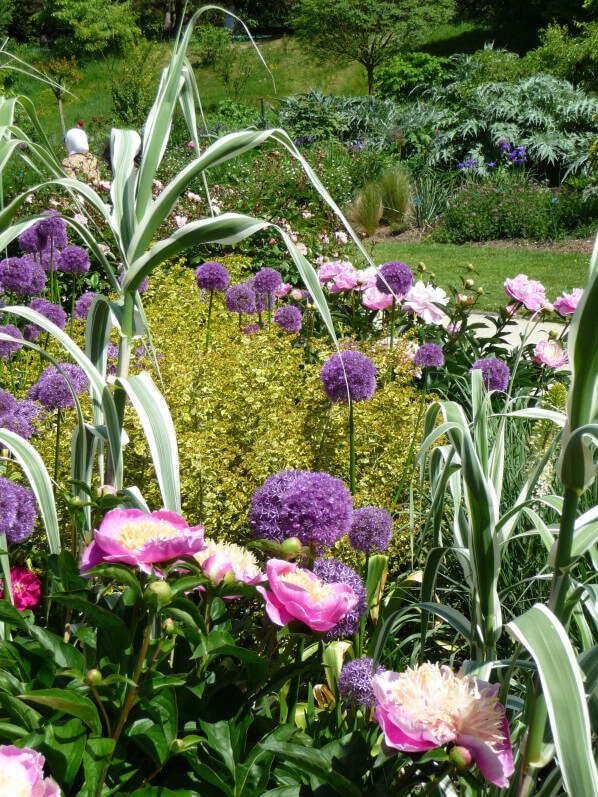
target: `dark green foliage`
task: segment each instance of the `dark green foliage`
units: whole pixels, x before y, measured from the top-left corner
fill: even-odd
[[[446,68],[450,63],[449,59],[433,56],[423,52],[411,52],[392,58],[375,72],[375,96],[402,101],[408,100],[411,92],[417,87],[425,86],[432,82],[441,82],[445,75]]]
[[[145,41],[141,44],[132,48],[119,73],[113,78],[111,88],[112,101],[115,118],[119,125],[135,129],[139,128],[144,122],[155,96],[158,80],[159,58],[150,42]]]

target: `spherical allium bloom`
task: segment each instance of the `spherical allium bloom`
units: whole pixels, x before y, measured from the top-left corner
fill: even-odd
[[[471,374],[474,370],[478,369],[482,371],[482,377],[484,385],[488,391],[505,391],[507,387],[510,377],[510,372],[508,366],[500,360],[494,357],[479,359],[474,363],[469,372]]]
[[[27,284],[23,280],[22,287],[22,295],[27,295],[32,296],[41,293],[46,286],[47,280],[47,275],[42,264],[36,260],[34,256],[30,254],[26,254],[21,259],[22,266],[27,273]]]
[[[29,439],[34,433],[38,433],[39,431],[34,424],[34,420],[42,414],[42,410],[39,405],[32,401],[27,399],[18,402],[16,408],[12,414],[3,421],[0,425],[18,435],[24,439]]]
[[[22,251],[26,253],[36,253],[42,250],[44,242],[40,236],[36,225],[28,228],[18,236],[18,242]]]
[[[66,380],[56,366],[52,365],[45,369],[36,384],[29,390],[28,398],[37,401],[48,409],[66,409],[75,407],[75,401],[69,386],[69,382],[77,396],[87,390],[88,382],[85,373],[79,366],[68,363],[59,363],[66,376]]]
[[[46,249],[41,251],[35,256],[28,256],[30,257],[34,257],[36,262],[40,265],[44,272],[48,273],[51,271],[60,271],[61,257],[60,252],[57,250]]]
[[[90,266],[90,262],[88,254],[85,249],[74,245],[70,245],[61,250],[60,257],[60,263],[55,267],[64,273],[81,274],[89,271]]]
[[[376,287],[381,293],[394,294],[397,298],[405,296],[408,292],[413,284],[414,279],[413,274],[407,265],[398,261],[391,261],[381,266],[376,281]]]
[[[0,427],[4,426],[5,422],[13,415],[17,405],[17,401],[13,394],[0,388]]]
[[[255,292],[256,310],[257,314],[258,313],[266,312],[268,309],[272,310],[275,306],[277,300],[274,292],[271,293]]]
[[[1,326],[0,327],[0,333],[8,335],[16,340],[13,342],[6,340],[0,340],[0,360],[7,360],[11,357],[13,353],[22,348],[23,344],[18,342],[24,339],[22,334],[18,328],[12,324],[6,324]]]
[[[563,316],[573,315],[583,295],[583,289],[575,288],[570,294],[564,293],[554,301],[554,308]]]
[[[360,402],[369,400],[375,391],[377,370],[372,360],[357,350],[347,350],[331,356],[321,369],[320,378],[327,396],[333,403],[343,402],[347,403],[349,394],[351,401]],[[349,391],[347,396],[347,382]]]
[[[10,569],[10,575],[13,598],[15,608],[20,611],[27,609],[34,609],[39,602],[41,595],[41,582],[38,576],[25,567],[16,567]],[[0,599],[4,598],[4,583],[0,579]]]
[[[502,788],[508,788],[508,778],[514,772],[508,724],[504,710],[497,698],[499,687],[461,674],[455,675],[449,667],[426,663],[402,673],[390,672],[373,675],[372,685],[376,701],[374,718],[381,726],[386,747],[407,752],[419,752],[434,749],[452,742],[468,750],[484,778]]]
[[[427,343],[419,347],[414,356],[414,364],[416,367],[427,368],[440,368],[444,363],[444,357],[442,347],[433,343]]]
[[[299,620],[315,632],[325,632],[330,630],[354,608],[359,600],[349,585],[342,583],[325,583],[313,573],[299,567],[293,563],[272,558],[267,564],[267,578],[270,591],[260,585],[255,588],[266,600],[266,612],[270,620],[277,625],[283,626],[294,620]]]
[[[337,683],[340,696],[349,700],[351,706],[360,706],[366,708],[374,707],[376,702],[371,681],[374,674],[373,665],[373,659],[368,657],[351,660],[344,664],[339,674]],[[380,674],[386,671],[378,664],[374,673]]]
[[[442,288],[430,285],[426,285],[420,280],[408,291],[403,300],[402,309],[407,312],[416,314],[422,320],[426,323],[438,325],[443,323],[447,316],[437,305],[447,305],[449,301],[449,297]]]
[[[217,584],[223,579],[227,572],[233,572],[235,580],[251,585],[258,584],[265,580],[265,576],[259,565],[255,556],[251,551],[239,545],[233,543],[219,542],[209,539],[204,539],[205,548],[193,556],[200,564],[204,573],[212,583]]]
[[[76,302],[74,309],[74,319],[86,320],[90,307],[93,300],[97,295],[97,293],[89,291],[82,294]]]
[[[325,640],[329,641],[339,638],[345,638],[350,636],[358,630],[360,621],[367,611],[367,592],[363,580],[355,570],[335,558],[317,560],[314,565],[314,573],[324,584],[341,583],[349,585],[357,598],[357,602],[346,614],[342,619],[326,632]]]
[[[369,309],[374,310],[383,310],[391,306],[393,301],[393,295],[388,293],[382,293],[375,285],[364,289],[362,296],[362,304]]]
[[[30,308],[46,318],[57,326],[62,330],[66,327],[67,313],[58,305],[53,304],[44,298],[34,298],[30,303]],[[31,323],[24,326],[24,338],[29,341],[33,341],[37,339],[43,331],[41,327],[35,324]]]
[[[109,343],[106,350],[107,360],[106,373],[110,375],[116,375],[117,371],[117,365],[118,361],[119,351],[118,347],[114,343]]]
[[[243,327],[242,331],[246,336],[251,337],[260,331],[260,327],[254,324],[250,324]]]
[[[167,510],[155,511],[148,515],[137,509],[116,509],[112,510],[105,515],[98,529],[94,530],[94,542],[83,551],[81,573],[105,562],[122,563],[137,567],[145,573],[150,573],[153,564],[195,555],[204,548],[204,531],[201,525],[190,527],[181,515]]]
[[[42,212],[45,217],[40,220],[36,226],[40,237],[43,243],[43,248],[48,248],[51,244],[53,248],[61,249],[67,246],[68,241],[66,224],[57,211],[51,210]]]
[[[530,280],[526,275],[520,274],[513,279],[509,279],[505,280],[504,286],[506,294],[524,305],[529,310],[535,312],[540,311],[547,302],[545,294],[545,289],[541,282],[534,280]]]
[[[254,277],[254,290],[258,293],[272,293],[275,291],[283,284],[281,273],[274,269],[266,267],[262,267]]]
[[[38,512],[34,496],[31,490],[4,477],[0,477],[0,532],[4,533],[9,543],[18,544],[29,538],[33,532],[36,517]]]
[[[352,517],[351,526],[348,535],[350,544],[355,550],[370,554],[376,551],[383,551],[387,548],[393,533],[393,523],[391,515],[384,508],[373,506],[367,506],[354,510]]]
[[[291,305],[287,305],[276,310],[273,317],[273,321],[284,331],[289,332],[298,332],[302,326],[302,312],[295,306]]]
[[[45,287],[46,279],[45,274],[39,264],[34,261],[30,255],[26,255],[21,258],[10,257],[0,261],[0,284],[4,290],[9,290],[20,296],[30,296],[40,292]]]
[[[0,772],[2,776],[0,783],[0,797],[60,797],[61,792],[56,782],[50,778],[44,778],[43,768],[45,761],[43,755],[27,747],[21,749],[11,745],[2,745],[0,749]]]
[[[256,312],[256,295],[254,290],[248,285],[244,283],[239,283],[228,288],[225,294],[225,306],[227,311],[242,314],[252,314]]]
[[[533,351],[533,361],[539,364],[552,368],[560,368],[568,363],[568,358],[566,353],[558,342],[553,340],[539,342],[535,347]]]
[[[305,546],[313,543],[330,546],[347,533],[350,525],[353,500],[350,493],[341,480],[324,472],[299,471],[284,471],[272,475],[253,493],[249,515],[249,525],[256,537],[281,542],[290,537],[298,537]]]
[[[228,270],[221,264],[217,262],[206,262],[199,266],[195,271],[196,283],[199,289],[210,291],[224,291],[228,287],[230,280],[230,276]]]

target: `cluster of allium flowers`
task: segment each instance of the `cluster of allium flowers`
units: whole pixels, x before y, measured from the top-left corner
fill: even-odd
[[[367,506],[354,510],[352,517],[351,526],[348,535],[350,544],[356,550],[369,554],[378,551],[383,551],[387,548],[393,533],[393,523],[391,515],[384,508],[373,506]]]
[[[42,409],[33,401],[26,399],[16,403],[16,407],[10,415],[5,417],[3,422],[0,420],[0,426],[9,430],[17,434],[24,439],[28,439],[35,433],[41,431],[34,426],[34,420],[43,414]]]
[[[547,303],[544,286],[538,280],[530,280],[526,275],[520,274],[514,278],[505,280],[504,286],[506,294],[524,305],[526,309],[533,312],[537,312],[543,309]]]
[[[554,303],[554,307],[560,315],[566,317],[574,314],[583,295],[583,289],[575,288],[570,294],[566,293],[556,299]]]
[[[440,368],[444,363],[444,357],[442,347],[433,343],[427,343],[419,347],[414,356],[414,364],[416,367],[427,368]]]
[[[5,334],[17,340],[14,341],[0,340],[0,360],[8,360],[12,354],[22,348],[22,343],[18,342],[24,339],[22,334],[18,328],[12,324],[7,324],[0,326],[0,333]]]
[[[481,359],[475,362],[470,370],[470,374],[475,370],[481,370],[483,382],[487,390],[492,391],[505,391],[507,387],[510,377],[510,372],[508,366],[500,360],[494,357],[490,357]]]
[[[353,590],[358,602],[349,610],[345,616],[328,631],[325,636],[326,642],[334,639],[349,637],[358,630],[361,619],[367,611],[367,592],[363,580],[354,569],[334,558],[317,560],[314,565],[314,573],[324,584],[337,583],[347,584]]]
[[[50,210],[42,212],[45,218],[40,220],[36,226],[42,243],[42,249],[50,248],[50,244],[54,248],[61,249],[67,246],[67,230],[65,222],[57,211]]]
[[[378,664],[374,673],[373,664],[373,659],[369,657],[357,658],[344,664],[339,674],[337,684],[340,697],[347,699],[351,705],[367,708],[374,707],[376,702],[371,681],[374,674],[381,674],[386,670]]]
[[[19,258],[12,257],[0,261],[0,284],[4,290],[8,290],[20,296],[29,296],[37,294],[44,289],[47,279],[43,268],[29,254]]]
[[[331,356],[321,369],[320,378],[327,396],[333,403],[343,402],[348,404],[348,395],[353,402],[360,402],[369,400],[375,392],[377,370],[372,360],[357,350],[347,350]],[[349,390],[347,395],[347,384]]]
[[[221,264],[217,262],[206,262],[199,266],[195,272],[196,284],[200,290],[213,291],[224,291],[228,287],[230,280],[230,276],[228,270]]]
[[[283,471],[269,477],[253,494],[249,514],[249,526],[256,537],[281,542],[290,537],[298,537],[305,546],[314,543],[323,546],[331,546],[349,531],[353,501],[350,493],[341,480],[322,472],[300,471]]]
[[[0,476],[0,532],[6,535],[8,542],[12,544],[18,544],[29,538],[33,532],[37,511],[34,495],[29,489],[6,478]]]
[[[86,251],[82,248],[74,245],[70,245],[61,250],[60,257],[60,269],[63,273],[80,274],[89,271],[90,265],[89,257]]]
[[[0,746],[0,772],[2,776],[0,783],[0,797],[60,797],[61,792],[55,781],[50,778],[44,778],[43,769],[45,760],[43,756],[30,748],[18,748],[11,745]]]
[[[282,276],[277,270],[263,266],[254,277],[253,287],[256,293],[272,293],[278,289],[282,284]]]
[[[53,304],[44,298],[34,298],[30,303],[30,309],[34,310],[63,330],[66,324],[67,316],[66,312],[58,305]],[[32,323],[25,324],[23,332],[24,338],[28,341],[35,341],[42,333],[42,328],[36,324]]]
[[[560,368],[568,363],[568,358],[566,353],[558,342],[553,340],[541,341],[534,347],[532,360],[539,364],[552,368]]]
[[[13,414],[17,406],[17,401],[13,394],[0,388],[0,427],[3,427],[5,423]]]
[[[40,236],[37,225],[34,225],[26,230],[19,235],[18,240],[19,245],[22,251],[26,253],[36,253],[42,251],[45,241]]]
[[[391,261],[381,266],[376,281],[376,287],[382,293],[389,294],[392,292],[397,298],[401,298],[406,295],[413,283],[413,274],[407,265],[398,261]]]
[[[248,285],[244,283],[240,283],[229,287],[225,294],[225,306],[227,311],[240,314],[252,314],[256,312],[256,295],[254,290]]]
[[[97,295],[97,293],[89,291],[82,294],[76,302],[74,309],[74,319],[86,320],[90,307],[93,300]]]
[[[10,569],[11,586],[15,608],[20,611],[27,609],[34,609],[39,602],[41,595],[41,582],[38,576],[26,567],[16,567]],[[4,583],[0,580],[0,599],[4,599]]]
[[[502,788],[508,788],[508,778],[514,772],[508,724],[504,710],[497,698],[499,687],[461,674],[455,675],[449,667],[426,663],[402,673],[390,672],[378,673],[371,678],[376,704],[374,718],[382,728],[386,747],[411,753],[435,749],[453,742],[471,763],[475,762],[483,776],[490,782]]]
[[[276,310],[273,317],[274,323],[284,331],[289,332],[296,332],[300,330],[302,326],[302,314],[298,307],[291,305],[287,305]]]
[[[75,401],[69,386],[69,382],[77,396],[87,389],[88,382],[85,373],[79,366],[68,363],[59,363],[66,376],[66,380],[56,366],[51,365],[43,371],[37,383],[33,385],[28,394],[28,398],[38,402],[48,409],[56,409],[60,410],[75,407]]]

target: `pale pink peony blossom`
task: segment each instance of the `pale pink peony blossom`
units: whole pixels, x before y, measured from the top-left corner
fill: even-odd
[[[519,274],[513,279],[509,279],[505,280],[504,286],[506,294],[524,305],[529,310],[533,312],[540,311],[547,300],[545,294],[545,288],[539,281],[531,280],[525,275]]]
[[[435,749],[452,742],[468,751],[485,779],[502,788],[508,787],[508,779],[514,770],[508,724],[504,710],[497,698],[499,687],[461,674],[455,675],[449,667],[426,663],[401,673],[387,671],[373,676],[372,685],[376,701],[374,717],[383,730],[386,747],[407,752],[418,752]]]
[[[564,293],[554,301],[554,307],[557,311],[557,312],[563,316],[573,315],[583,295],[583,289],[575,288],[570,294]]]
[[[82,573],[104,562],[121,563],[139,567],[143,572],[150,573],[153,564],[188,556],[193,556],[204,548],[203,526],[190,527],[178,513],[166,510],[159,510],[147,515],[137,509],[116,509],[107,512],[98,529],[94,530],[94,542],[83,551],[81,569]]]
[[[306,210],[302,212],[302,215],[304,219],[308,219],[312,218],[312,213]]]
[[[338,260],[323,262],[317,273],[319,282],[322,286],[327,285],[332,292],[339,292],[343,290],[349,290],[357,285],[358,277],[358,273],[351,262]]]
[[[259,566],[254,554],[242,546],[232,543],[217,542],[209,539],[205,539],[205,549],[195,554],[195,558],[200,564],[204,573],[213,584],[218,584],[228,572],[232,572],[236,581],[243,582],[250,585],[255,585],[265,580],[265,576]]]
[[[563,349],[557,341],[550,340],[538,342],[533,351],[533,361],[540,364],[545,365],[551,368],[560,368],[568,363],[567,353]]]
[[[186,194],[189,200],[196,203],[201,201],[201,196],[198,194],[188,190],[187,194]]]
[[[296,244],[298,251],[304,256],[308,255],[307,254],[307,247],[302,243],[298,243]]]
[[[0,746],[0,797],[60,797],[61,792],[56,782],[49,777],[44,778],[43,770],[45,761],[44,756],[30,748],[25,747],[21,749],[11,745]]]
[[[362,304],[369,309],[374,310],[383,310],[392,305],[393,298],[392,294],[381,293],[375,285],[365,289],[362,295]]]
[[[73,216],[75,221],[82,225],[87,225],[88,221],[88,219],[82,214],[78,213]]]
[[[443,289],[429,284],[426,285],[420,280],[413,285],[404,297],[402,309],[407,312],[414,313],[426,323],[440,325],[447,319],[447,315],[435,305],[439,304],[448,305],[449,298]]]
[[[277,625],[283,626],[294,620],[300,620],[315,632],[325,632],[331,629],[357,605],[358,599],[351,587],[343,583],[334,583],[326,584],[312,572],[298,567],[296,564],[282,560],[272,559],[267,562],[267,578],[271,592],[264,587],[255,587],[266,600],[266,612],[270,620]]]
[[[273,295],[278,298],[281,298],[288,294],[292,290],[292,285],[288,283],[282,283],[280,287],[273,292]]]
[[[347,244],[348,242],[348,236],[346,232],[342,231],[338,231],[334,233],[336,238],[341,244]]]
[[[175,215],[175,221],[178,228],[180,228],[186,225],[188,220],[186,216]]]

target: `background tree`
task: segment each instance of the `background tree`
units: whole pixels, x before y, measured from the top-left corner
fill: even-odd
[[[316,57],[324,61],[350,62],[355,61],[363,65],[367,73],[368,93],[373,94],[375,68],[400,51],[417,44],[430,27],[449,20],[454,9],[453,0],[364,0],[299,0],[292,18],[292,23],[296,34]]]
[[[77,62],[73,55],[70,59],[59,57],[50,59],[47,63],[41,62],[34,63],[34,66],[49,77],[54,81],[49,87],[57,100],[59,117],[63,138],[66,133],[66,128],[63,110],[63,95],[71,90],[79,81],[83,79],[83,74],[77,70]]]

